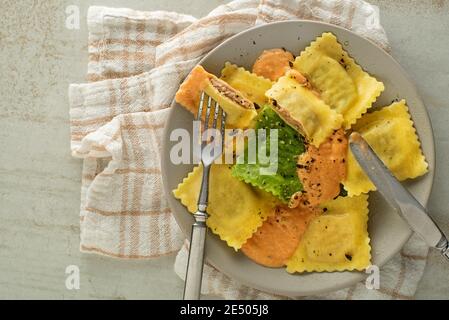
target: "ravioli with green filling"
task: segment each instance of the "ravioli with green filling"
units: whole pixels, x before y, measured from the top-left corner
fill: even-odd
[[[320,97],[334,110],[343,116],[343,127],[348,130],[351,125],[355,123],[358,118],[368,110],[380,94],[384,89],[383,83],[367,73],[354,61],[342,47],[335,36],[331,33],[324,33],[319,37],[296,58],[294,64],[294,68],[304,75],[310,82],[315,89],[320,93]]]

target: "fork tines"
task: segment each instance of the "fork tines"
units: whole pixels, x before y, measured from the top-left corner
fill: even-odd
[[[207,96],[207,104],[205,112],[206,114],[203,120],[204,107],[206,95],[204,91],[201,94],[198,110],[196,117],[196,121],[200,121],[204,120],[204,126],[201,126],[201,133],[204,132],[210,128],[213,129],[217,129],[217,125],[220,126],[220,131],[222,146],[224,145],[225,126],[226,118],[226,114],[219,104],[215,101],[209,96]],[[206,143],[202,138],[202,142],[201,145],[203,149]],[[214,107],[213,118],[211,117],[212,111],[211,111]],[[219,115],[221,117],[221,121],[219,124],[218,122]]]

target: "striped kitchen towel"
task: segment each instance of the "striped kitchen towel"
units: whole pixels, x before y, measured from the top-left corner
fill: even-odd
[[[388,50],[387,38],[380,24],[377,8],[361,0],[239,0],[220,6],[201,19],[178,13],[159,11],[148,12],[92,6],[88,12],[89,46],[88,83],[72,84],[69,89],[71,144],[72,155],[83,159],[80,220],[81,226],[81,250],[113,257],[132,259],[145,259],[178,252],[174,269],[183,278],[187,253],[184,239],[172,215],[162,188],[160,161],[162,132],[172,100],[179,85],[189,72],[206,53],[231,36],[256,25],[282,20],[299,19],[319,20],[347,28],[369,39]],[[412,298],[425,266],[427,249],[417,237],[412,237],[400,254],[383,267],[381,273],[381,286],[379,290],[367,290],[363,284],[315,298],[362,298],[407,299]],[[217,295],[226,298],[280,298],[242,285],[206,264],[202,293]]]

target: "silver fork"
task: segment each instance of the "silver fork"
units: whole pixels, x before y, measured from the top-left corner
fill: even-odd
[[[184,300],[196,300],[200,299],[205,247],[205,240],[207,232],[206,222],[208,215],[206,211],[208,202],[209,180],[210,167],[217,157],[219,157],[222,153],[224,142],[224,132],[225,128],[226,114],[215,101],[208,97],[205,121],[204,122],[204,133],[208,129],[211,116],[212,105],[214,105],[214,109],[212,127],[215,133],[219,133],[221,144],[217,144],[217,136],[213,136],[213,140],[208,143],[215,143],[210,152],[204,152],[207,144],[207,139],[202,138],[201,126],[194,126],[199,129],[200,145],[200,157],[203,168],[202,182],[198,202],[198,207],[197,211],[194,215],[195,221],[192,227],[191,237],[188,261],[185,281],[184,296]],[[205,93],[202,91],[197,115],[195,120],[201,122],[205,97]],[[221,127],[219,131],[217,129],[218,116],[221,114]]]

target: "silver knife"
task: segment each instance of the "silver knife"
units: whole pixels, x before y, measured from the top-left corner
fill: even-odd
[[[358,132],[353,132],[350,136],[349,141],[350,149],[360,165],[380,193],[389,204],[397,210],[408,223],[413,231],[414,231],[426,242],[428,246],[439,249],[443,256],[449,260],[449,242],[445,236],[428,214],[426,210],[406,188],[395,178],[369,145]]]

